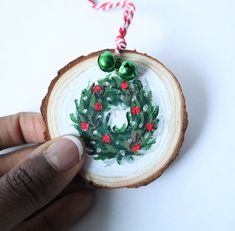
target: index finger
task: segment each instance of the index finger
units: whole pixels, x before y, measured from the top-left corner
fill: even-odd
[[[12,147],[23,144],[30,143],[40,143],[44,142],[44,134],[45,126],[42,117],[39,113],[35,113],[31,112],[29,113],[18,113],[13,115],[2,117],[0,117],[0,150],[7,148]]]

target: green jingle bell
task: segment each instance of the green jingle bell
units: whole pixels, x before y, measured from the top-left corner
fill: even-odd
[[[110,72],[114,70],[116,66],[116,58],[114,54],[108,51],[103,52],[99,57],[98,60],[98,64],[101,70],[105,72]]]
[[[123,62],[122,63],[120,67],[119,66],[118,75],[124,80],[128,80],[126,81],[134,79],[137,75],[138,74],[138,70],[136,64],[133,62],[128,60]]]

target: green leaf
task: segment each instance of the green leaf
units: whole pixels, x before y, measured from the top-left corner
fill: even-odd
[[[129,161],[133,161],[134,160],[133,156],[129,155],[127,155],[126,154],[125,159]]]
[[[123,157],[119,154],[116,158],[118,164],[121,165],[122,158]]]
[[[75,124],[76,125],[73,125],[76,130],[80,132],[80,127],[79,126]]]
[[[71,113],[70,116],[70,118],[72,121],[73,122],[76,124],[78,123],[77,119],[73,113]]]
[[[147,145],[151,145],[155,143],[156,141],[156,139],[155,138],[151,138],[147,143]]]
[[[105,120],[105,124],[108,124],[109,122],[109,118],[110,120],[111,113],[109,112],[106,117]]]
[[[158,116],[159,110],[159,105],[155,107],[152,113],[152,118],[154,119]]]
[[[132,120],[133,119],[132,116],[131,112],[127,112],[126,115],[128,121],[128,125]]]
[[[134,80],[133,83],[136,87],[136,89],[140,91],[141,90],[143,89],[143,86],[140,80]]]
[[[127,127],[128,126],[124,123],[120,129],[119,127],[119,132],[121,133],[125,132],[125,131]]]

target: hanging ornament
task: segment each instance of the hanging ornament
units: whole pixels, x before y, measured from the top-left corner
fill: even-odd
[[[149,183],[159,177],[176,157],[182,144],[187,124],[187,116],[184,97],[180,85],[174,75],[167,68],[154,58],[136,51],[125,50],[127,45],[125,38],[129,27],[134,17],[135,5],[127,0],[123,0],[116,2],[107,2],[99,4],[92,0],[88,0],[94,9],[106,11],[115,8],[124,9],[124,23],[119,29],[115,42],[115,48],[103,50],[79,58],[73,61],[59,71],[57,77],[52,81],[47,94],[42,103],[41,109],[46,125],[45,139],[49,140],[58,136],[71,133],[82,137],[87,149],[88,158],[81,174],[87,181],[97,186],[112,188],[125,187],[138,187]]]
[[[103,52],[100,56],[99,55],[98,62],[100,69],[104,71],[105,72],[110,72],[114,70],[116,66],[116,58],[114,54],[108,51]]]
[[[136,76],[137,78],[137,72],[138,72],[136,64],[134,62],[130,61],[126,60],[128,61],[124,61],[119,68],[118,73],[118,74],[122,79],[127,80],[131,80],[135,78]]]

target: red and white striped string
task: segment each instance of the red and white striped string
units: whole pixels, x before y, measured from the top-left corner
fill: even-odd
[[[135,10],[135,5],[131,2],[128,0],[121,0],[115,3],[111,1],[99,4],[94,0],[88,0],[92,5],[93,8],[97,10],[101,10],[106,11],[111,10],[115,8],[120,8],[125,10],[124,13],[124,22],[123,26],[120,27],[119,32],[119,33],[116,38],[115,43],[115,51],[116,55],[120,55],[120,52],[125,49],[126,49],[127,44],[125,38],[128,29],[133,19]]]

